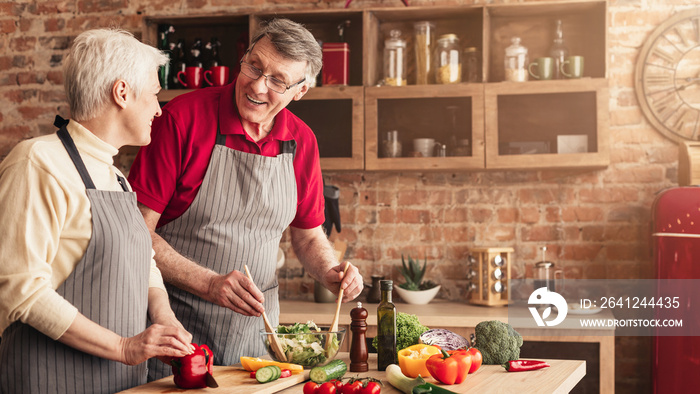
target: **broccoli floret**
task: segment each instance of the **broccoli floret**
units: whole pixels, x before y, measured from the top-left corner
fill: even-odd
[[[522,336],[516,331],[509,324],[494,320],[481,322],[475,327],[475,347],[482,353],[483,359],[483,364],[496,365],[504,364],[511,360],[515,360],[519,359],[520,349],[523,343]]]
[[[397,330],[397,336],[396,340],[397,346],[397,351],[401,350],[409,346],[414,345],[419,343],[421,334],[430,329],[420,323],[416,315],[409,314],[401,312],[397,312],[396,320]],[[372,342],[375,349],[377,348],[377,337],[375,337]]]

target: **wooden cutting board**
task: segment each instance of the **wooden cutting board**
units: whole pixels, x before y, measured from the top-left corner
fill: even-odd
[[[250,372],[246,371],[241,366],[214,366],[214,376],[219,386],[218,388],[209,388],[194,390],[180,389],[175,385],[171,376],[140,386],[121,392],[122,393],[194,393],[206,393],[267,394],[271,394],[290,387],[308,380],[309,370],[304,370],[304,372],[299,374],[293,375],[287,378],[281,378],[269,383],[264,384],[258,383],[256,379],[250,377]]]

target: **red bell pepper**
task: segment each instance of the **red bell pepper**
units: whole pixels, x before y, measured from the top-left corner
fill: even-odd
[[[535,360],[511,360],[503,365],[505,369],[509,372],[528,371],[540,369],[551,366],[547,362]]]
[[[175,383],[178,387],[187,389],[192,388],[203,388],[208,387],[207,380],[207,374],[213,375],[213,354],[207,345],[198,345],[193,343],[195,350],[193,354],[171,360],[171,364]]]
[[[441,348],[441,353],[433,355],[426,361],[426,366],[432,377],[444,384],[460,384],[466,379],[471,365],[471,355],[465,350],[461,349],[447,352]]]

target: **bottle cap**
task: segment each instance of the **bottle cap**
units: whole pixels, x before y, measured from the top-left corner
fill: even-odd
[[[393,281],[391,280],[383,280],[381,281],[380,282],[380,286],[381,290],[386,291],[392,291],[393,289]]]
[[[520,44],[521,40],[519,37],[513,37],[511,41],[512,45],[506,48],[505,53],[506,51],[506,56],[512,57],[516,57],[522,55],[527,55],[528,49]]]
[[[438,42],[445,41],[457,41],[459,40],[456,34],[444,34],[439,37]]]
[[[401,38],[401,31],[396,29],[394,29],[390,31],[390,38],[388,38],[385,42],[385,46],[388,48],[405,48],[406,46],[406,41],[402,39]]]

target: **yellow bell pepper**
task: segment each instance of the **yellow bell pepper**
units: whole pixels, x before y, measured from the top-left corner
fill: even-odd
[[[253,357],[240,357],[240,361],[243,368],[247,371],[256,371],[261,368],[267,366],[271,365],[275,365],[282,369],[286,369],[290,370],[292,374],[298,374],[304,372],[304,368],[302,365],[287,363],[283,363],[271,360],[269,360]]]
[[[400,368],[404,375],[415,379],[419,374],[423,377],[429,377],[431,376],[426,366],[427,359],[432,355],[440,353],[440,349],[435,346],[423,344],[416,344],[403,349],[398,352],[398,359]]]

